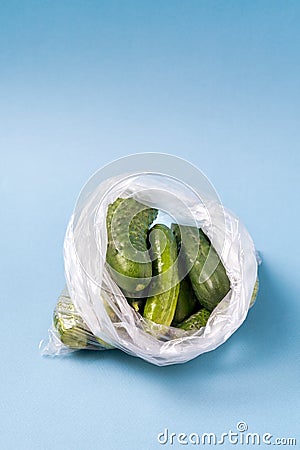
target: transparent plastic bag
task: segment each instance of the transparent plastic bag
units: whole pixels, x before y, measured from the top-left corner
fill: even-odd
[[[64,252],[66,287],[59,300],[69,300],[73,306],[71,310],[61,302],[59,313],[70,317],[69,329],[77,325],[74,314],[82,324],[77,328],[83,337],[75,346],[64,344],[55,326],[49,331],[49,341],[42,349],[42,353],[48,355],[64,354],[79,348],[96,349],[106,349],[117,348],[157,365],[167,365],[186,362],[217,347],[227,340],[243,322],[246,318],[257,276],[257,257],[252,239],[243,225],[234,214],[224,208],[220,201],[207,191],[201,193],[201,198],[191,189],[171,177],[155,173],[140,172],[123,174],[100,181],[95,174],[81,193],[67,229],[64,244]],[[172,219],[183,225],[195,224],[205,232],[222,260],[230,281],[230,291],[212,312],[205,327],[193,332],[185,331],[179,328],[157,325],[146,320],[130,306],[119,287],[112,279],[105,263],[107,242],[106,219],[107,206],[119,197],[133,197],[144,205],[157,208],[160,212],[157,221],[169,224]]]

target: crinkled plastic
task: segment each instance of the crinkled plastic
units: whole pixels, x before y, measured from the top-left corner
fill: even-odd
[[[66,288],[62,295],[70,298],[88,331],[87,348],[99,349],[116,348],[160,366],[186,362],[219,346],[227,340],[243,322],[247,315],[257,275],[257,258],[253,242],[248,232],[236,216],[208,195],[202,201],[189,190],[179,186],[168,177],[155,174],[126,174],[108,179],[99,184],[95,183],[79,197],[78,203],[67,228],[64,245],[64,253]],[[106,223],[107,206],[119,197],[132,197],[144,204],[168,212],[168,216],[161,212],[158,219],[168,221],[170,216],[179,223],[189,225],[191,221],[187,211],[191,212],[195,224],[207,234],[222,260],[230,280],[231,290],[213,311],[205,327],[195,332],[185,331],[179,328],[150,324],[130,306],[116,283],[112,280],[105,264],[107,242]],[[51,355],[62,354],[73,350],[61,342],[59,335],[54,326],[49,333],[49,342],[42,349],[43,354]],[[179,198],[182,203],[174,200]]]

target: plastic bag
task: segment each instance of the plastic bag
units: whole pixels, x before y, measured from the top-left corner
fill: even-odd
[[[243,322],[247,315],[257,275],[257,259],[253,241],[244,226],[231,212],[224,208],[219,200],[206,189],[201,193],[201,197],[187,185],[167,175],[149,172],[123,173],[100,182],[97,174],[91,178],[80,195],[66,232],[64,248],[66,287],[60,298],[61,310],[57,313],[69,315],[71,329],[77,318],[83,325],[79,327],[84,336],[84,340],[72,349],[63,343],[55,325],[49,332],[49,341],[42,349],[43,354],[54,355],[67,353],[78,348],[104,349],[117,348],[157,365],[167,365],[186,362],[217,347],[227,340]],[[203,229],[221,258],[230,281],[231,288],[229,292],[213,311],[205,327],[195,332],[188,332],[178,328],[151,324],[141,317],[128,303],[121,290],[112,279],[105,264],[105,259],[107,243],[106,218],[107,207],[118,197],[133,197],[145,205],[156,208],[160,211],[157,221],[168,224],[174,220],[183,225],[195,224]],[[64,300],[75,306],[70,312],[68,303],[64,304]]]

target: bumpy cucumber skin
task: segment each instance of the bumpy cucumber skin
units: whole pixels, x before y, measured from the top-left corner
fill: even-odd
[[[155,219],[158,213],[157,209],[151,208],[147,208],[141,211],[140,210],[144,205],[131,198],[118,198],[116,201],[108,206],[107,216],[106,220],[108,240],[106,259],[109,268],[112,268],[111,272],[111,276],[121,288],[132,294],[141,291],[147,287],[151,280],[152,272],[152,265],[147,252],[147,235],[149,227]],[[126,247],[126,242],[128,242],[128,238],[136,252],[145,252],[142,261],[133,261],[126,256],[127,252]],[[117,243],[114,242],[111,226],[113,221],[115,232],[118,232]],[[114,214],[120,205],[123,212]],[[129,224],[125,218],[134,216]],[[141,260],[141,253],[139,257]]]
[[[184,233],[184,247],[182,248],[184,256],[184,262],[187,267],[192,266],[188,274],[195,293],[201,305],[211,312],[230,290],[230,282],[225,269],[217,253],[211,244],[208,238],[201,229],[198,230],[199,234],[199,241],[195,242],[195,227],[187,226],[179,226],[176,224],[172,224],[172,229],[180,246],[181,240],[180,228],[183,235]],[[195,261],[190,256],[194,254],[195,245],[200,246]],[[208,276],[207,280],[201,283],[199,281],[200,273],[204,279]],[[209,260],[209,264],[204,267],[209,251],[210,253]]]
[[[188,331],[195,330],[195,331],[200,329],[201,327],[205,327],[211,312],[204,308],[201,309],[201,310],[192,315],[187,319],[178,325],[178,328]]]
[[[180,284],[178,298],[175,313],[172,324],[172,326],[176,326],[176,324],[181,323],[191,315],[196,312],[198,306],[199,310],[200,305],[191,285],[190,281],[187,277],[180,281]]]
[[[148,297],[145,306],[143,316],[147,319],[162,325],[170,326],[174,317],[176,308],[179,290],[177,267],[175,263],[177,258],[177,244],[173,232],[165,225],[156,224],[150,231],[151,235],[151,252],[153,256],[153,276],[162,275],[160,280],[153,281],[149,288]],[[164,279],[162,274],[172,267],[168,276],[169,277]],[[161,293],[151,296],[151,288],[153,293],[155,289],[160,289]],[[162,233],[164,234],[165,238],[163,237]]]

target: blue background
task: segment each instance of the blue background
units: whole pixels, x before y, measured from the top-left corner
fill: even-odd
[[[0,2],[0,153],[1,158],[0,285],[1,302],[0,449],[14,449],[160,449],[156,435],[167,427],[170,432],[224,432],[235,429],[238,421],[245,420],[252,432],[268,432],[277,437],[297,437],[299,442],[299,249],[300,93],[300,6],[298,1],[94,1],[22,1],[5,0]],[[238,214],[248,228],[264,260],[260,271],[261,287],[257,303],[242,326],[223,346],[184,365],[159,368],[119,352],[81,352],[65,358],[41,358],[37,344],[46,335],[56,298],[64,284],[62,249],[65,230],[77,196],[86,179],[96,170],[117,157],[143,151],[166,152],[183,157],[194,163],[210,178],[225,204]]]

